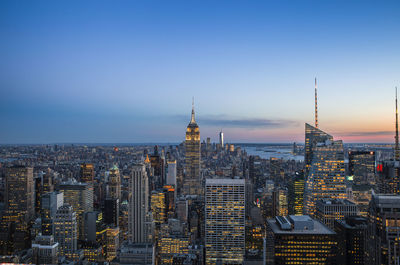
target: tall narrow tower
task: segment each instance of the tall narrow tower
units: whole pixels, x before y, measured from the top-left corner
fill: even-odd
[[[200,194],[200,159],[201,153],[200,134],[199,127],[197,124],[195,119],[194,102],[192,102],[192,111],[190,123],[188,125],[186,130],[185,145],[185,179],[184,183],[183,192],[186,195],[190,194],[191,195]]]
[[[315,127],[318,128],[318,114],[317,99],[317,80],[315,77]]]
[[[397,95],[397,86],[395,89],[395,95],[396,93],[395,99],[396,111],[395,116],[396,114],[396,118],[395,131],[396,129],[395,136],[395,159],[396,161],[400,160],[399,140],[398,125],[398,112]]]
[[[221,149],[224,149],[224,136],[222,130],[222,128],[219,134],[219,139],[221,147]]]

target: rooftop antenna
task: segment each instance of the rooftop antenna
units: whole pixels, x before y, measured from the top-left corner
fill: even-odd
[[[195,123],[195,118],[194,103],[194,97],[192,97],[192,108],[191,119],[191,123]]]
[[[318,114],[317,99],[317,78],[315,78],[315,127],[318,128]]]
[[[398,112],[397,95],[397,87],[395,87],[395,96],[396,114],[396,120],[395,131],[396,129],[395,136],[395,159],[397,162],[400,158],[399,141],[398,121]]]

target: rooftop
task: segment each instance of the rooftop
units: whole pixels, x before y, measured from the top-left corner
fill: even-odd
[[[292,215],[285,219],[289,219],[294,223],[295,227],[297,222],[301,223],[304,222],[312,222],[313,226],[312,225],[313,229],[298,229],[282,230],[279,224],[276,219],[268,219],[267,222],[274,234],[287,234],[320,235],[331,235],[335,234],[335,232],[323,224],[307,215],[299,216]]]

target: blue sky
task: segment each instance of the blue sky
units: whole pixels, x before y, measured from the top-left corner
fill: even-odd
[[[178,142],[184,139],[185,128],[190,119],[191,99],[195,96],[196,116],[203,138],[210,136],[216,141],[218,131],[223,128],[227,142],[283,142],[304,141],[304,122],[313,123],[314,98],[314,76],[318,78],[320,128],[348,142],[392,142],[394,123],[394,86],[400,85],[400,1],[137,1],[0,1],[0,143],[109,142]]]

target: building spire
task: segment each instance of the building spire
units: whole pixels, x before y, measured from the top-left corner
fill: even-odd
[[[195,118],[194,103],[194,97],[192,97],[192,108],[191,119],[190,123],[197,123],[195,122]]]
[[[397,87],[395,87],[395,99],[396,111],[395,116],[396,114],[395,135],[395,159],[396,161],[400,160],[400,156],[399,141],[398,121],[398,111],[397,94]]]
[[[317,99],[317,78],[315,78],[315,127],[318,128],[318,114]]]

